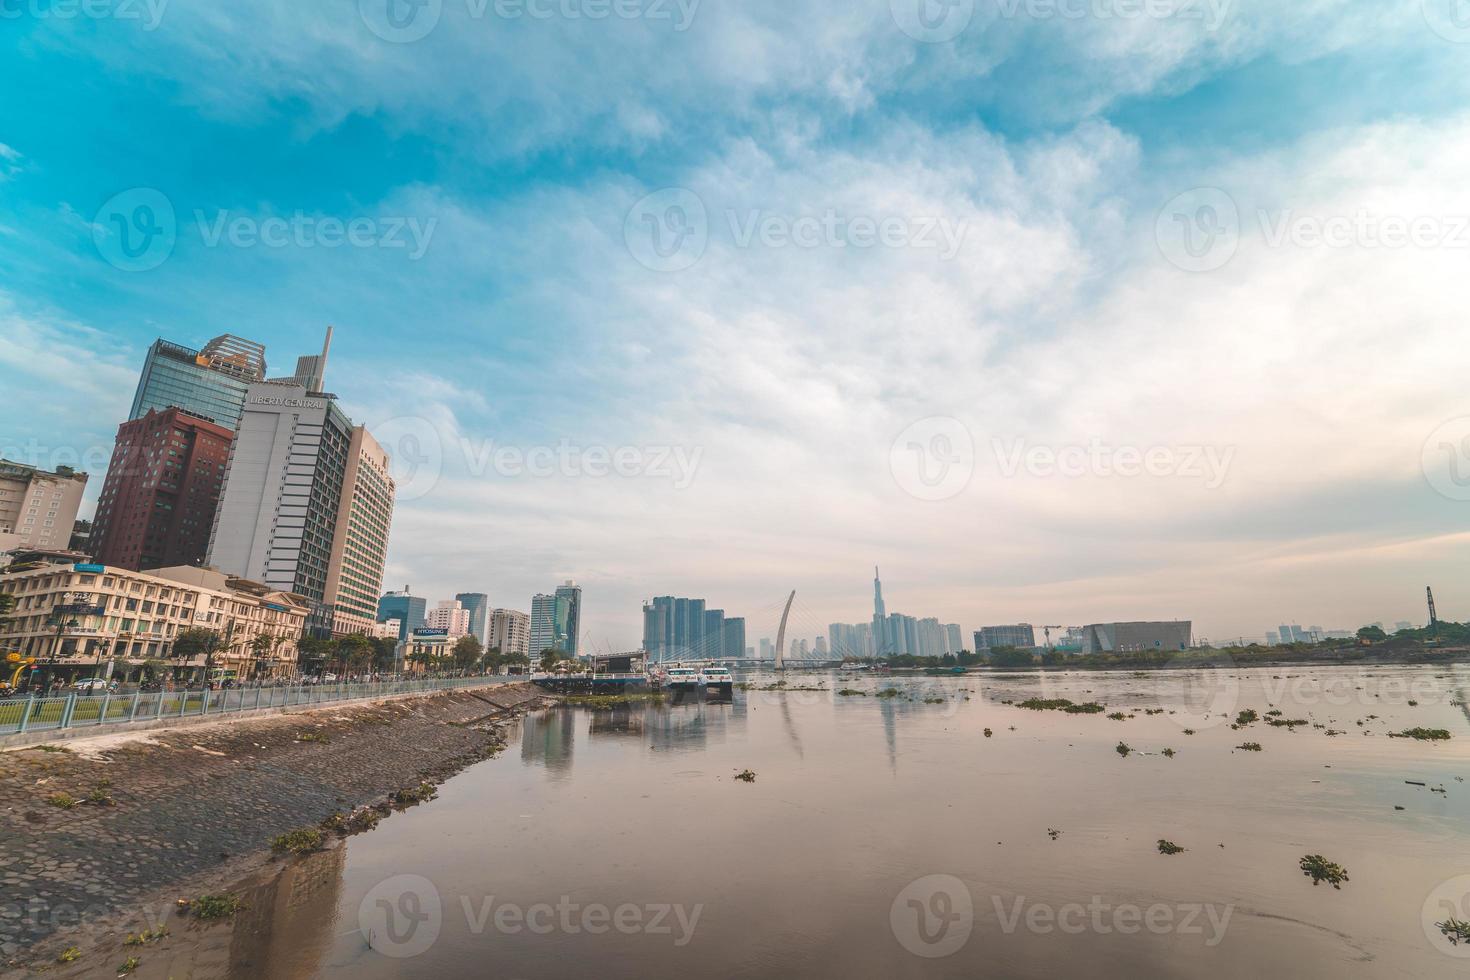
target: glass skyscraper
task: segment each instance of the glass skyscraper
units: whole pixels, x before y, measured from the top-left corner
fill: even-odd
[[[130,421],[142,418],[151,410],[164,411],[171,407],[177,407],[234,431],[238,426],[249,385],[264,379],[266,371],[265,350],[263,345],[227,334],[213,339],[198,351],[160,339],[151,346],[145,361],[129,417]]]

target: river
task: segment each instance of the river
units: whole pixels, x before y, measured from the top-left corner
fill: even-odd
[[[1470,945],[1449,943],[1435,923],[1470,911],[1470,724],[1463,704],[1470,668],[1234,668],[1210,671],[1025,673],[947,677],[787,674],[785,690],[761,690],[775,675],[752,676],[731,703],[643,704],[602,711],[563,707],[525,718],[506,753],[448,780],[435,800],[393,816],[371,832],[289,870],[233,942],[233,974],[341,978],[768,977],[1406,977],[1465,976]],[[1107,712],[1081,715],[1018,706],[1029,697],[1101,703]],[[1298,865],[1309,854],[1342,866],[1349,880],[1315,885]],[[1417,727],[1450,730],[1448,743],[1387,737]],[[1262,720],[1231,728],[1245,708]],[[1184,849],[1161,854],[1161,839]]]

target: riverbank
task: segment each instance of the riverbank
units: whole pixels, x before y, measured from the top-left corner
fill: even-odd
[[[0,754],[0,944],[6,976],[108,976],[132,955],[146,962],[148,947],[125,947],[126,938],[178,919],[174,904],[265,873],[274,862],[270,848],[275,837],[340,816],[392,812],[395,793],[407,803],[423,783],[435,784],[504,748],[506,722],[548,700],[531,685],[508,685],[477,692],[459,691],[370,704],[336,705],[301,714],[224,722],[178,730],[117,734]],[[59,965],[58,956],[74,946],[78,959]],[[354,822],[359,827],[372,824],[371,814]]]

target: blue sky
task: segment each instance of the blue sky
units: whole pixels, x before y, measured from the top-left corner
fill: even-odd
[[[90,17],[46,0],[0,1],[0,360],[16,407],[0,416],[0,448],[37,463],[106,450],[127,408],[142,352],[157,335],[196,344],[227,330],[262,341],[279,371],[338,327],[329,381],[351,412],[421,466],[405,470],[388,577],[435,598],[470,589],[516,609],[568,576],[587,589],[589,640],[618,648],[637,643],[639,599],[656,594],[697,594],[749,618],[752,643],[790,587],[809,629],[868,616],[869,567],[884,565],[891,608],[964,625],[1192,616],[1202,636],[1259,635],[1281,621],[1347,628],[1375,619],[1419,619],[1423,584],[1438,580],[1453,616],[1464,551],[1464,502],[1452,463],[1462,442],[1465,284],[1470,23],[1453,1],[1046,0],[622,3],[626,15],[592,19],[597,3],[429,2],[400,38],[388,25],[386,0],[236,4],[117,0]],[[116,215],[160,196],[172,211],[173,248],[156,263],[118,263]],[[589,476],[581,462],[533,476],[512,464],[540,446],[575,458],[627,450],[623,475]],[[1224,232],[1199,256],[1174,231],[1225,213]],[[1158,453],[1150,471],[1120,475],[1117,452]],[[1423,230],[1413,245],[1384,248],[1385,221]],[[359,243],[336,243],[322,220],[359,223]],[[258,236],[296,224],[278,248]],[[1331,246],[1312,234],[1347,228]]]

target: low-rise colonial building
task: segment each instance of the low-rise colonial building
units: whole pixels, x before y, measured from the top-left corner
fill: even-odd
[[[304,597],[209,569],[181,566],[140,573],[81,560],[73,553],[33,552],[16,555],[17,560],[0,571],[0,592],[14,597],[15,609],[0,626],[0,655],[16,654],[51,669],[59,679],[106,673],[109,662],[114,676],[134,677],[147,660],[162,660],[188,677],[202,674],[207,656],[201,652],[185,657],[175,656],[174,639],[186,629],[207,629],[219,637],[211,665],[242,679],[295,673],[297,647],[311,602]]]

